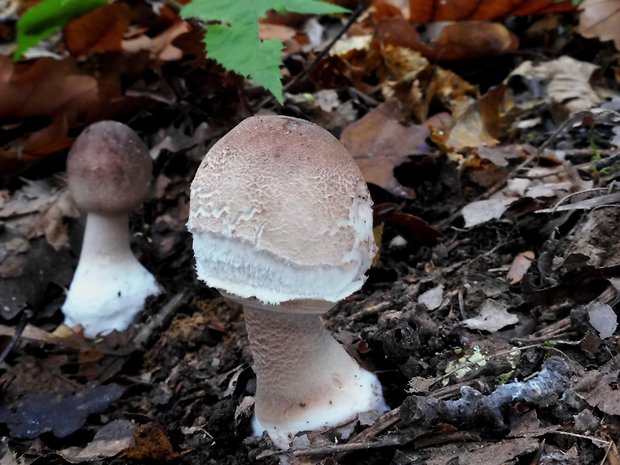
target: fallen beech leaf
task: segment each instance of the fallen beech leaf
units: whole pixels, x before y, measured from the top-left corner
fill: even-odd
[[[593,328],[598,332],[601,339],[606,339],[612,336],[615,332],[618,326],[617,316],[613,309],[610,305],[598,302],[593,302],[589,307],[588,311],[589,321]]]
[[[418,299],[418,303],[423,304],[430,310],[434,310],[440,307],[444,297],[444,285],[439,285],[419,295]]]
[[[494,333],[507,326],[514,325],[519,321],[517,316],[508,312],[506,306],[499,302],[489,299],[483,304],[478,316],[464,320],[463,325],[470,329],[487,331],[493,333]]]
[[[620,373],[620,359],[617,355],[596,371],[596,377],[597,383],[588,393],[583,396],[590,406],[598,408],[603,412],[609,415],[620,415],[620,390],[617,389],[617,384]]]
[[[485,146],[494,146],[499,142],[497,138],[503,134],[512,116],[510,112],[513,106],[512,97],[505,86],[497,86],[473,103],[460,115],[455,115],[457,119],[451,130],[445,132],[440,144],[451,150],[457,151],[466,148]],[[439,142],[437,134],[432,140]]]
[[[8,118],[16,120],[37,116],[54,117],[62,113],[68,114],[70,120],[76,118],[78,114],[87,112],[97,101],[98,86],[95,78],[80,73],[73,59],[57,60],[49,58],[40,58],[31,63],[19,63],[13,64],[8,57],[0,55],[0,69],[5,70],[0,77],[0,118]]]
[[[535,257],[534,252],[530,251],[526,251],[516,256],[506,277],[509,283],[513,285],[519,283],[532,264]]]
[[[385,218],[385,222],[391,226],[408,242],[417,246],[432,246],[436,245],[437,241],[442,235],[440,231],[431,226],[419,217],[405,213],[393,213]]]
[[[63,30],[64,37],[67,48],[75,55],[80,55],[93,52],[102,52],[121,51],[123,35],[127,29],[130,22],[128,5],[116,3],[103,5],[93,11],[70,22]]]
[[[340,139],[356,160],[366,181],[377,185],[399,196],[406,198],[413,198],[415,194],[412,189],[403,186],[394,178],[393,169],[408,160],[409,155],[428,153],[429,149],[425,141],[428,134],[427,126],[405,126],[398,121],[398,112],[395,106],[389,103],[384,103],[344,129]]]
[[[620,29],[618,26],[620,19],[620,0],[585,0],[579,7],[580,11],[579,22],[579,33],[587,38],[597,38],[602,41],[613,40],[616,49],[620,50]]]
[[[552,61],[536,64],[529,61],[524,62],[513,71],[505,81],[509,84],[513,76],[518,76],[526,81],[534,81],[532,87],[539,90],[541,86],[546,86],[546,92],[551,102],[566,109],[570,115],[587,110],[599,104],[602,100],[593,89],[589,82],[592,74],[599,66],[578,60],[566,55]]]
[[[491,220],[500,218],[510,205],[518,199],[516,198],[497,197],[485,200],[475,201],[465,206],[462,210],[466,228],[472,227],[486,222]]]
[[[429,25],[433,35],[426,34],[428,50],[425,54],[428,59],[445,61],[456,60],[463,60],[500,55],[516,51],[519,43],[518,38],[502,24],[485,21],[465,21],[453,23],[436,23]]]
[[[576,6],[570,1],[544,0],[409,0],[410,12],[410,20],[417,23],[426,23],[440,21],[457,21],[466,19],[491,20],[508,16],[519,16],[575,10]]]
[[[121,452],[132,447],[136,443],[133,434],[138,425],[135,422],[123,419],[118,419],[107,424],[97,431],[92,441],[83,448],[75,447],[61,450],[60,455],[68,461],[72,463],[77,463],[90,462],[116,456]]]
[[[131,39],[123,41],[122,48],[126,51],[135,53],[141,50],[149,50],[151,59],[159,59],[165,61],[174,61],[183,58],[183,51],[172,44],[175,39],[180,36],[191,31],[190,25],[185,21],[178,21],[160,34],[152,39],[144,35]]]

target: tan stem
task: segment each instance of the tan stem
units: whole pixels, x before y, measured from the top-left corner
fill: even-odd
[[[341,401],[340,396],[348,390],[350,383],[356,382],[360,369],[357,364],[323,326],[319,316],[315,314],[299,313],[284,313],[245,305],[246,326],[254,359],[254,367],[257,377],[256,410],[257,417],[264,426],[277,425],[306,416],[311,416],[313,411],[327,409]]]

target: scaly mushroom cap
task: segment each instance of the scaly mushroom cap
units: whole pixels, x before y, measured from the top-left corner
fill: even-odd
[[[67,164],[68,186],[79,208],[87,212],[111,215],[130,212],[145,201],[147,197],[152,174],[152,161],[147,147],[133,130],[124,124],[114,121],[102,121],[93,124],[86,128],[75,141],[68,155]]]
[[[335,302],[357,290],[362,286],[376,248],[372,230],[372,205],[367,187],[356,164],[348,152],[335,137],[317,125],[298,119],[284,116],[255,116],[245,120],[218,141],[205,156],[191,185],[190,213],[188,227],[193,236],[198,276],[209,285],[242,298],[255,297],[268,305],[299,299],[313,299]]]

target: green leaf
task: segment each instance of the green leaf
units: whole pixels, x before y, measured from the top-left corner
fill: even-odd
[[[271,10],[282,12],[293,12],[309,14],[323,14],[344,13],[350,11],[339,6],[315,0],[194,0],[182,8],[181,13],[182,18],[194,18],[210,23],[216,22],[219,24],[208,24],[205,39],[207,55],[229,70],[249,78],[269,90],[279,102],[283,102],[283,91],[279,67],[281,63],[282,42],[277,40],[261,41],[259,37],[259,25],[258,20]]]
[[[12,60],[17,60],[30,48],[49,37],[74,19],[84,15],[99,6],[107,3],[107,0],[45,0],[29,10],[22,15],[17,24],[17,47]]]

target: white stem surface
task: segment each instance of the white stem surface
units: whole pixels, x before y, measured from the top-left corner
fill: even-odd
[[[376,410],[385,411],[387,407],[383,398],[381,386],[376,376],[360,367],[324,327],[318,315],[307,313],[287,313],[268,310],[258,305],[249,307],[246,300],[245,311],[246,326],[254,359],[254,367],[257,377],[257,388],[255,406],[255,435],[266,431],[276,446],[284,449],[288,448],[293,438],[298,432],[337,426],[353,421],[358,413]]]
[[[78,265],[62,309],[65,316],[65,324],[70,326],[83,325],[85,335],[91,337],[117,330],[122,331],[129,327],[142,309],[146,298],[161,293],[161,288],[151,273],[140,264],[131,251],[129,242],[128,215],[107,216],[90,213],[87,218],[83,244]]]

